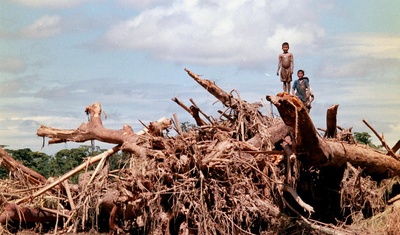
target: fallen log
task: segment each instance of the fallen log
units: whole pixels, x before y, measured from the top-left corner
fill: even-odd
[[[83,123],[76,129],[66,130],[49,127],[42,125],[37,131],[37,135],[41,137],[47,137],[51,139],[47,142],[50,144],[60,143],[69,141],[74,142],[84,142],[90,140],[98,140],[107,143],[121,145],[121,150],[132,152],[138,155],[144,154],[149,155],[164,155],[160,152],[137,145],[138,142],[147,141],[145,137],[140,137],[146,134],[154,136],[160,136],[162,131],[163,130],[168,128],[172,123],[172,121],[166,118],[162,118],[155,122],[151,122],[150,125],[143,130],[135,134],[132,128],[128,125],[124,125],[121,130],[114,130],[105,128],[102,123],[101,118],[101,113],[102,111],[100,103],[95,103],[90,106],[87,106],[85,110],[90,116],[89,122]]]
[[[62,211],[55,211],[38,208],[19,206],[14,203],[6,203],[3,207],[3,211],[0,215],[0,224],[4,224],[11,221],[32,222],[39,222],[56,221],[58,216],[62,216],[67,217],[69,212],[65,210],[61,212]]]
[[[0,166],[5,168],[8,171],[14,174],[22,174],[22,177],[27,179],[30,183],[32,183],[36,185],[45,184],[46,182],[46,178],[42,175],[41,174],[30,169],[25,166],[11,157],[1,146],[0,148]]]
[[[296,96],[290,95],[284,92],[282,93],[278,93],[277,96],[266,96],[267,100],[274,104],[278,110],[284,123],[292,129],[294,133],[293,144],[293,152],[301,161],[307,164],[325,164],[328,160],[330,156],[330,151],[325,141],[323,141],[317,132],[307,110],[303,105],[302,101]]]
[[[311,120],[307,112],[300,101],[296,96],[289,95],[285,93],[280,93],[275,96],[268,96],[267,99],[271,101],[277,108],[285,124],[294,129],[295,135],[293,148],[296,155],[302,162],[309,166],[328,166],[343,167],[347,161],[356,167],[362,167],[365,173],[379,176],[385,178],[400,175],[400,161],[386,154],[386,153],[362,146],[331,140],[324,139],[317,133]]]

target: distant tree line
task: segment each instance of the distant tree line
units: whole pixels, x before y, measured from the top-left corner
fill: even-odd
[[[40,152],[32,151],[31,149],[27,148],[15,150],[4,148],[14,159],[20,162],[27,167],[41,174],[46,178],[60,176],[73,169],[77,166],[84,162],[86,158],[98,155],[106,150],[97,147],[93,150],[91,146],[79,146],[81,147],[70,149],[62,149],[53,156]],[[110,170],[118,169],[125,163],[128,158],[124,153],[119,152],[111,157],[109,159]],[[8,172],[4,168],[0,167],[0,179],[8,178]],[[77,183],[78,175],[76,175],[70,179],[75,183]],[[93,170],[96,166],[95,164],[87,170]]]
[[[94,150],[91,146],[83,145],[77,148],[60,150],[53,156],[40,152],[33,151],[28,148],[13,150],[7,149],[5,145],[0,145],[7,152],[16,160],[20,162],[27,167],[41,174],[47,178],[60,176],[75,168],[77,166],[84,162],[85,159],[91,156],[95,156],[105,151],[105,149],[101,149],[97,146]],[[110,166],[110,170],[113,170],[121,168],[123,163],[124,165],[130,157],[124,153],[119,152],[108,159],[108,162]],[[189,122],[183,122],[181,125],[182,130],[186,132],[197,126]],[[8,173],[4,168],[0,167],[0,179],[8,178]],[[79,175],[76,175],[70,178],[76,184],[79,176]],[[87,170],[92,170],[97,166],[93,165]]]

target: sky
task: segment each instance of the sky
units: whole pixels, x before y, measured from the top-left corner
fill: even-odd
[[[264,112],[272,107],[265,100],[265,95],[275,95],[284,89],[276,73],[282,43],[287,41],[294,56],[294,80],[298,69],[303,69],[315,94],[315,100],[310,115],[316,128],[326,129],[326,110],[334,104],[338,104],[337,124],[343,128],[352,128],[352,132],[369,132],[375,145],[380,143],[371,130],[362,122],[364,118],[392,147],[400,138],[400,2],[388,0],[321,1],[317,0],[108,0],[1,0],[0,17],[0,145],[6,145],[8,149],[28,148],[50,154],[65,148],[72,148],[90,143],[66,143],[41,147],[44,140],[36,135],[37,129],[42,125],[63,129],[74,129],[87,120],[85,107],[99,101],[106,115],[102,125],[110,129],[119,129],[127,123],[137,132],[143,128],[142,122],[146,124],[164,117],[171,118],[176,113],[180,122],[195,123],[188,113],[171,100],[175,96],[189,107],[191,97],[200,108],[209,115],[218,118],[217,110],[223,109],[222,105],[211,95],[186,74],[185,68],[214,82],[228,93],[235,90],[240,97],[249,102],[265,102]],[[111,145],[95,142],[105,149]]]

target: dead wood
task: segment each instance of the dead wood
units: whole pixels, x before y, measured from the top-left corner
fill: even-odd
[[[291,194],[292,196],[296,201],[304,210],[310,214],[315,212],[313,207],[308,204],[304,202],[294,189],[287,185],[283,185],[282,184],[281,189]]]
[[[371,125],[364,119],[363,120],[363,121],[373,132],[380,141],[381,142],[383,147],[388,151],[387,155],[389,155],[393,157],[397,160],[400,160],[399,158],[392,150],[387,144],[385,140],[383,135],[381,136],[377,133],[375,129],[373,129]]]
[[[0,165],[13,175],[15,177],[20,179],[21,180],[26,179],[31,183],[37,185],[43,184],[46,182],[46,178],[40,174],[26,167],[22,164],[14,159],[1,147],[0,148]]]
[[[173,120],[178,134],[172,137],[167,134],[172,123],[171,119],[163,118],[144,126],[143,130],[136,133],[126,124],[120,131],[104,128],[101,118],[102,109],[99,102],[85,108],[90,119],[75,129],[67,130],[41,126],[36,135],[49,138],[49,145],[67,141],[81,142],[93,140],[116,144],[116,147],[92,159],[47,185],[26,192],[30,194],[14,195],[16,191],[6,191],[0,201],[4,204],[2,208],[2,220],[22,220],[14,215],[19,209],[31,211],[33,221],[54,220],[54,215],[66,217],[63,232],[74,232],[103,229],[115,234],[315,234],[354,234],[357,229],[341,224],[350,216],[354,221],[359,212],[374,206],[373,215],[381,212],[386,205],[382,199],[391,186],[381,187],[365,175],[377,175],[382,179],[400,175],[400,164],[396,159],[383,153],[352,142],[351,128],[346,130],[337,126],[337,105],[330,108],[327,113],[327,129],[324,137],[319,135],[307,111],[297,97],[284,93],[266,97],[278,110],[281,118],[261,114],[259,103],[249,103],[241,99],[237,91],[226,92],[213,82],[185,69],[189,76],[223,104],[219,117],[212,117],[201,110],[191,98],[189,108],[176,98],[171,99],[194,118],[198,127],[183,131],[180,127],[178,116],[174,114]],[[327,188],[315,189],[320,172],[329,167],[341,169],[345,172],[340,185],[331,185],[336,191],[341,185],[340,192],[344,208],[354,205],[345,215],[335,217],[337,223],[319,221],[321,206],[313,199]],[[35,211],[27,208],[42,208],[37,206],[44,197],[44,192],[50,195],[57,191],[48,191],[59,185],[65,185],[57,196],[59,202],[56,208],[45,209],[42,217]],[[120,170],[109,174],[106,162],[109,156],[121,149],[132,156]],[[82,175],[79,185],[71,186],[65,182],[71,176],[94,162],[99,162],[95,170]],[[315,174],[315,178],[309,181],[302,174]],[[317,198],[320,203],[328,204],[332,201]],[[377,191],[365,192],[376,186]],[[57,208],[60,204],[64,207],[63,211]],[[368,205],[360,203],[364,198]]]
[[[392,150],[394,153],[397,152],[400,148],[400,140],[393,146]]]
[[[325,141],[322,141],[314,126],[312,121],[309,116],[307,110],[303,105],[301,101],[298,97],[284,93],[280,93],[275,97],[271,96],[267,96],[267,100],[271,101],[277,108],[284,123],[292,129],[294,133],[293,142],[293,151],[299,158],[302,162],[312,165],[317,164],[326,164],[330,156],[330,150]]]
[[[39,196],[48,190],[61,183],[75,174],[83,170],[94,163],[103,159],[119,151],[120,147],[121,146],[117,146],[105,152],[92,158],[89,158],[87,162],[83,163],[79,166],[69,172],[65,174],[55,181],[48,185],[44,187],[40,190],[27,197],[16,200],[16,204],[19,204],[28,200],[36,197]]]
[[[200,118],[199,114],[200,110],[197,106],[193,105],[188,108],[178,99],[175,97],[171,99],[180,106],[190,114],[195,120],[197,125],[200,126],[207,125],[207,123],[203,120]]]
[[[223,90],[217,86],[212,81],[205,79],[199,78],[201,77],[187,69],[184,70],[188,73],[189,77],[190,76],[198,83],[210,93],[216,97],[217,99],[221,101],[223,105],[227,107],[236,108],[237,104],[238,104],[238,100],[232,96],[233,95],[227,93]]]
[[[32,222],[42,222],[55,221],[57,218],[57,213],[61,213],[58,211],[55,211],[54,213],[44,209],[38,208],[24,207],[20,207],[14,203],[6,203],[3,207],[3,211],[1,215],[0,216],[0,224],[3,224],[11,221]],[[68,216],[63,213],[60,214],[63,215]]]
[[[327,109],[326,121],[327,129],[324,137],[329,138],[334,138],[336,137],[337,129],[337,114],[338,106],[340,105],[335,104],[337,105],[333,105]]]
[[[357,167],[363,167],[365,173],[379,175],[382,177],[392,177],[400,174],[400,161],[386,155],[386,153],[362,146],[340,142],[334,140],[324,139],[317,133],[312,122],[302,104],[297,97],[289,95],[285,93],[281,93],[274,97],[268,97],[271,102],[275,104],[285,124],[294,129],[295,136],[293,141],[294,152],[303,163],[314,166],[331,166],[342,167],[348,162]],[[336,128],[330,127],[330,129],[336,130]]]

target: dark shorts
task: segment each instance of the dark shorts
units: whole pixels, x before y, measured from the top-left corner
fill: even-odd
[[[292,73],[290,72],[290,68],[286,69],[282,67],[281,69],[280,78],[281,82],[291,82],[292,80]]]

